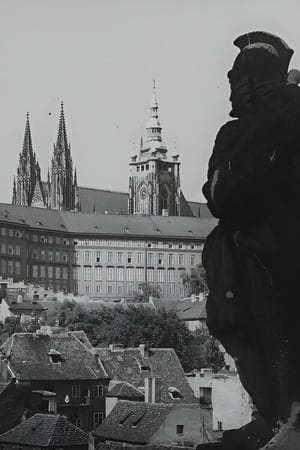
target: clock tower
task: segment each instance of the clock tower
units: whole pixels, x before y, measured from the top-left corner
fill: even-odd
[[[156,98],[155,83],[153,84],[153,94],[150,106],[150,114],[146,130],[146,139],[145,144],[141,138],[140,150],[138,155],[133,155],[129,164],[130,168],[129,187],[129,214],[136,214],[161,215],[169,215],[176,216],[180,215],[180,179],[179,170],[180,162],[178,161],[179,155],[175,153],[170,160],[167,155],[167,148],[163,145],[161,133],[162,129],[158,115],[158,103]]]

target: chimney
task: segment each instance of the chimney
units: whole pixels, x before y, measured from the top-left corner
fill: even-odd
[[[18,295],[17,298],[17,303],[21,303],[22,301],[22,295]]]
[[[162,216],[168,216],[168,209],[162,209]]]
[[[144,344],[140,344],[139,347],[140,352],[142,357],[145,358],[145,357],[149,357],[149,348]]]
[[[162,383],[161,378],[155,377],[148,377],[146,378],[145,379],[145,403],[160,403],[161,401],[161,397]]]
[[[191,297],[191,302],[193,303],[197,301],[197,296],[194,294],[192,294]]]

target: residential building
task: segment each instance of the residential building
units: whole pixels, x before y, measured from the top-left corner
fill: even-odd
[[[2,355],[0,379],[3,383],[15,378],[19,382],[27,382],[31,384],[31,389],[35,391],[44,391],[56,393],[57,412],[64,415],[73,423],[85,431],[89,431],[97,427],[105,416],[105,399],[109,378],[99,357],[95,353],[84,332],[69,332],[60,328],[43,327],[35,333],[15,333],[0,347]]]
[[[149,444],[194,447],[203,442],[203,437],[202,428],[204,422],[207,430],[211,428],[210,418],[209,414],[205,415],[201,412],[198,404],[176,404],[152,403],[136,402],[120,400],[100,426],[92,433],[95,438],[108,444],[127,444],[143,446]]]
[[[0,322],[5,324],[5,320],[10,317],[20,317],[20,323],[23,324],[30,321],[34,317],[39,320],[46,318],[46,308],[40,303],[34,300],[31,301],[27,300],[22,300],[22,298],[18,298],[18,300],[10,300],[2,299],[0,306]]]
[[[217,221],[211,218],[204,219],[192,217],[93,214],[0,204],[0,276],[13,278],[14,282],[21,281],[57,291],[66,291],[104,299],[130,298],[138,289],[139,283],[146,282],[160,286],[163,298],[177,298],[186,296],[186,290],[181,279],[182,272],[190,269],[201,262],[201,256],[205,238],[214,227]]]
[[[0,447],[4,450],[22,449],[27,450],[45,449],[52,450],[74,450],[88,450],[88,434],[68,421],[63,415],[36,414],[13,428],[0,436]]]
[[[162,142],[162,129],[158,115],[158,104],[154,88],[150,108],[150,115],[146,129],[145,146],[142,137],[139,155],[131,156],[129,183],[129,193],[82,187],[78,186],[76,169],[74,168],[71,153],[71,146],[68,140],[63,102],[61,108],[56,142],[54,146],[50,170],[48,169],[47,179],[42,182],[41,171],[34,149],[29,117],[27,112],[23,148],[19,155],[19,160],[16,177],[13,182],[12,204],[60,210],[72,210],[92,213],[168,215],[198,217],[212,217],[205,203],[187,202],[180,186],[180,164],[177,150],[169,159],[167,149]]]

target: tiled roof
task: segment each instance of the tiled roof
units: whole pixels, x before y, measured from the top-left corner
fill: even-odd
[[[112,380],[113,385],[112,386],[109,390],[107,394],[107,397],[129,398],[131,397],[136,398],[141,397],[139,398],[144,398],[144,393],[142,392],[131,384],[127,382],[113,382]]]
[[[36,414],[27,420],[22,422],[16,427],[0,436],[0,442],[5,443],[46,447],[57,447],[67,445],[73,446],[87,444],[88,442],[88,435],[80,429],[72,424],[63,416],[46,414]]]
[[[206,299],[202,300],[196,297],[194,301],[192,297],[189,298],[179,300],[169,299],[156,298],[152,298],[151,301],[155,309],[163,308],[169,311],[171,310],[175,312],[180,320],[186,321],[197,320],[207,320],[206,309]]]
[[[69,232],[75,235],[87,235],[100,236],[112,235],[120,237],[153,237],[158,240],[165,238],[189,239],[193,240],[198,239],[205,239],[215,226],[218,220],[211,218],[200,219],[193,217],[131,215],[111,214],[86,214],[77,212],[61,211],[5,204],[0,205],[0,222],[4,222],[18,224],[19,226],[26,225],[30,228],[38,229],[39,231],[46,230],[59,231],[65,234]]]
[[[21,313],[23,309],[24,310],[34,310],[43,311],[47,309],[46,307],[39,303],[28,301],[14,302],[7,300],[7,301],[9,308],[12,312],[16,312]]]
[[[174,350],[170,348],[151,348],[143,357],[140,348],[129,348],[123,349],[117,348],[113,349],[105,348],[98,348],[94,350],[99,356],[109,376],[112,380],[130,383],[135,387],[143,391],[145,384],[145,378],[154,377],[159,378],[161,383],[161,396],[160,401],[164,403],[181,403],[190,404],[196,402],[193,392],[186,378],[179,360]],[[180,391],[182,398],[173,399],[168,390],[170,387],[174,387]]]
[[[68,380],[91,379],[100,379],[107,378],[107,374],[98,358],[94,355],[92,350],[89,348],[70,332],[64,332],[56,334],[15,333],[0,347],[1,351],[8,356],[8,360],[11,368],[15,374],[19,371],[19,380]],[[61,355],[61,362],[52,362],[50,355],[51,348]]]
[[[132,443],[137,443],[144,444],[148,443],[151,437],[159,428],[164,422],[167,416],[173,407],[174,406],[160,403],[150,403],[127,401],[120,400],[107,417],[97,429],[93,431],[93,435],[107,439]]]
[[[78,194],[79,200],[81,207],[81,211],[85,213],[92,213],[95,211],[98,213],[104,213],[107,211],[114,215],[115,213],[122,214],[128,214],[128,193],[106,190],[89,188],[85,187],[78,187]]]

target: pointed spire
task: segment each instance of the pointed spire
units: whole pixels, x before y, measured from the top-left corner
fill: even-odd
[[[13,184],[13,191],[12,200],[12,204],[16,204],[16,182],[15,177],[14,175]]]
[[[150,115],[146,129],[147,131],[147,141],[155,141],[162,142],[161,133],[162,127],[161,129],[160,121],[158,115],[158,104],[156,96],[156,87],[155,80],[153,80],[153,92],[152,97],[149,108],[150,108]]]
[[[26,117],[26,121],[24,137],[23,146],[22,156],[25,157],[30,157],[30,159],[33,159],[33,150],[31,134],[30,126],[29,113],[30,112],[27,112]]]
[[[74,186],[77,187],[77,171],[75,166],[74,173]]]
[[[64,112],[64,105],[62,101],[61,104],[61,110],[60,115],[58,132],[57,139],[56,147],[60,149],[68,149],[68,144],[66,128]]]

